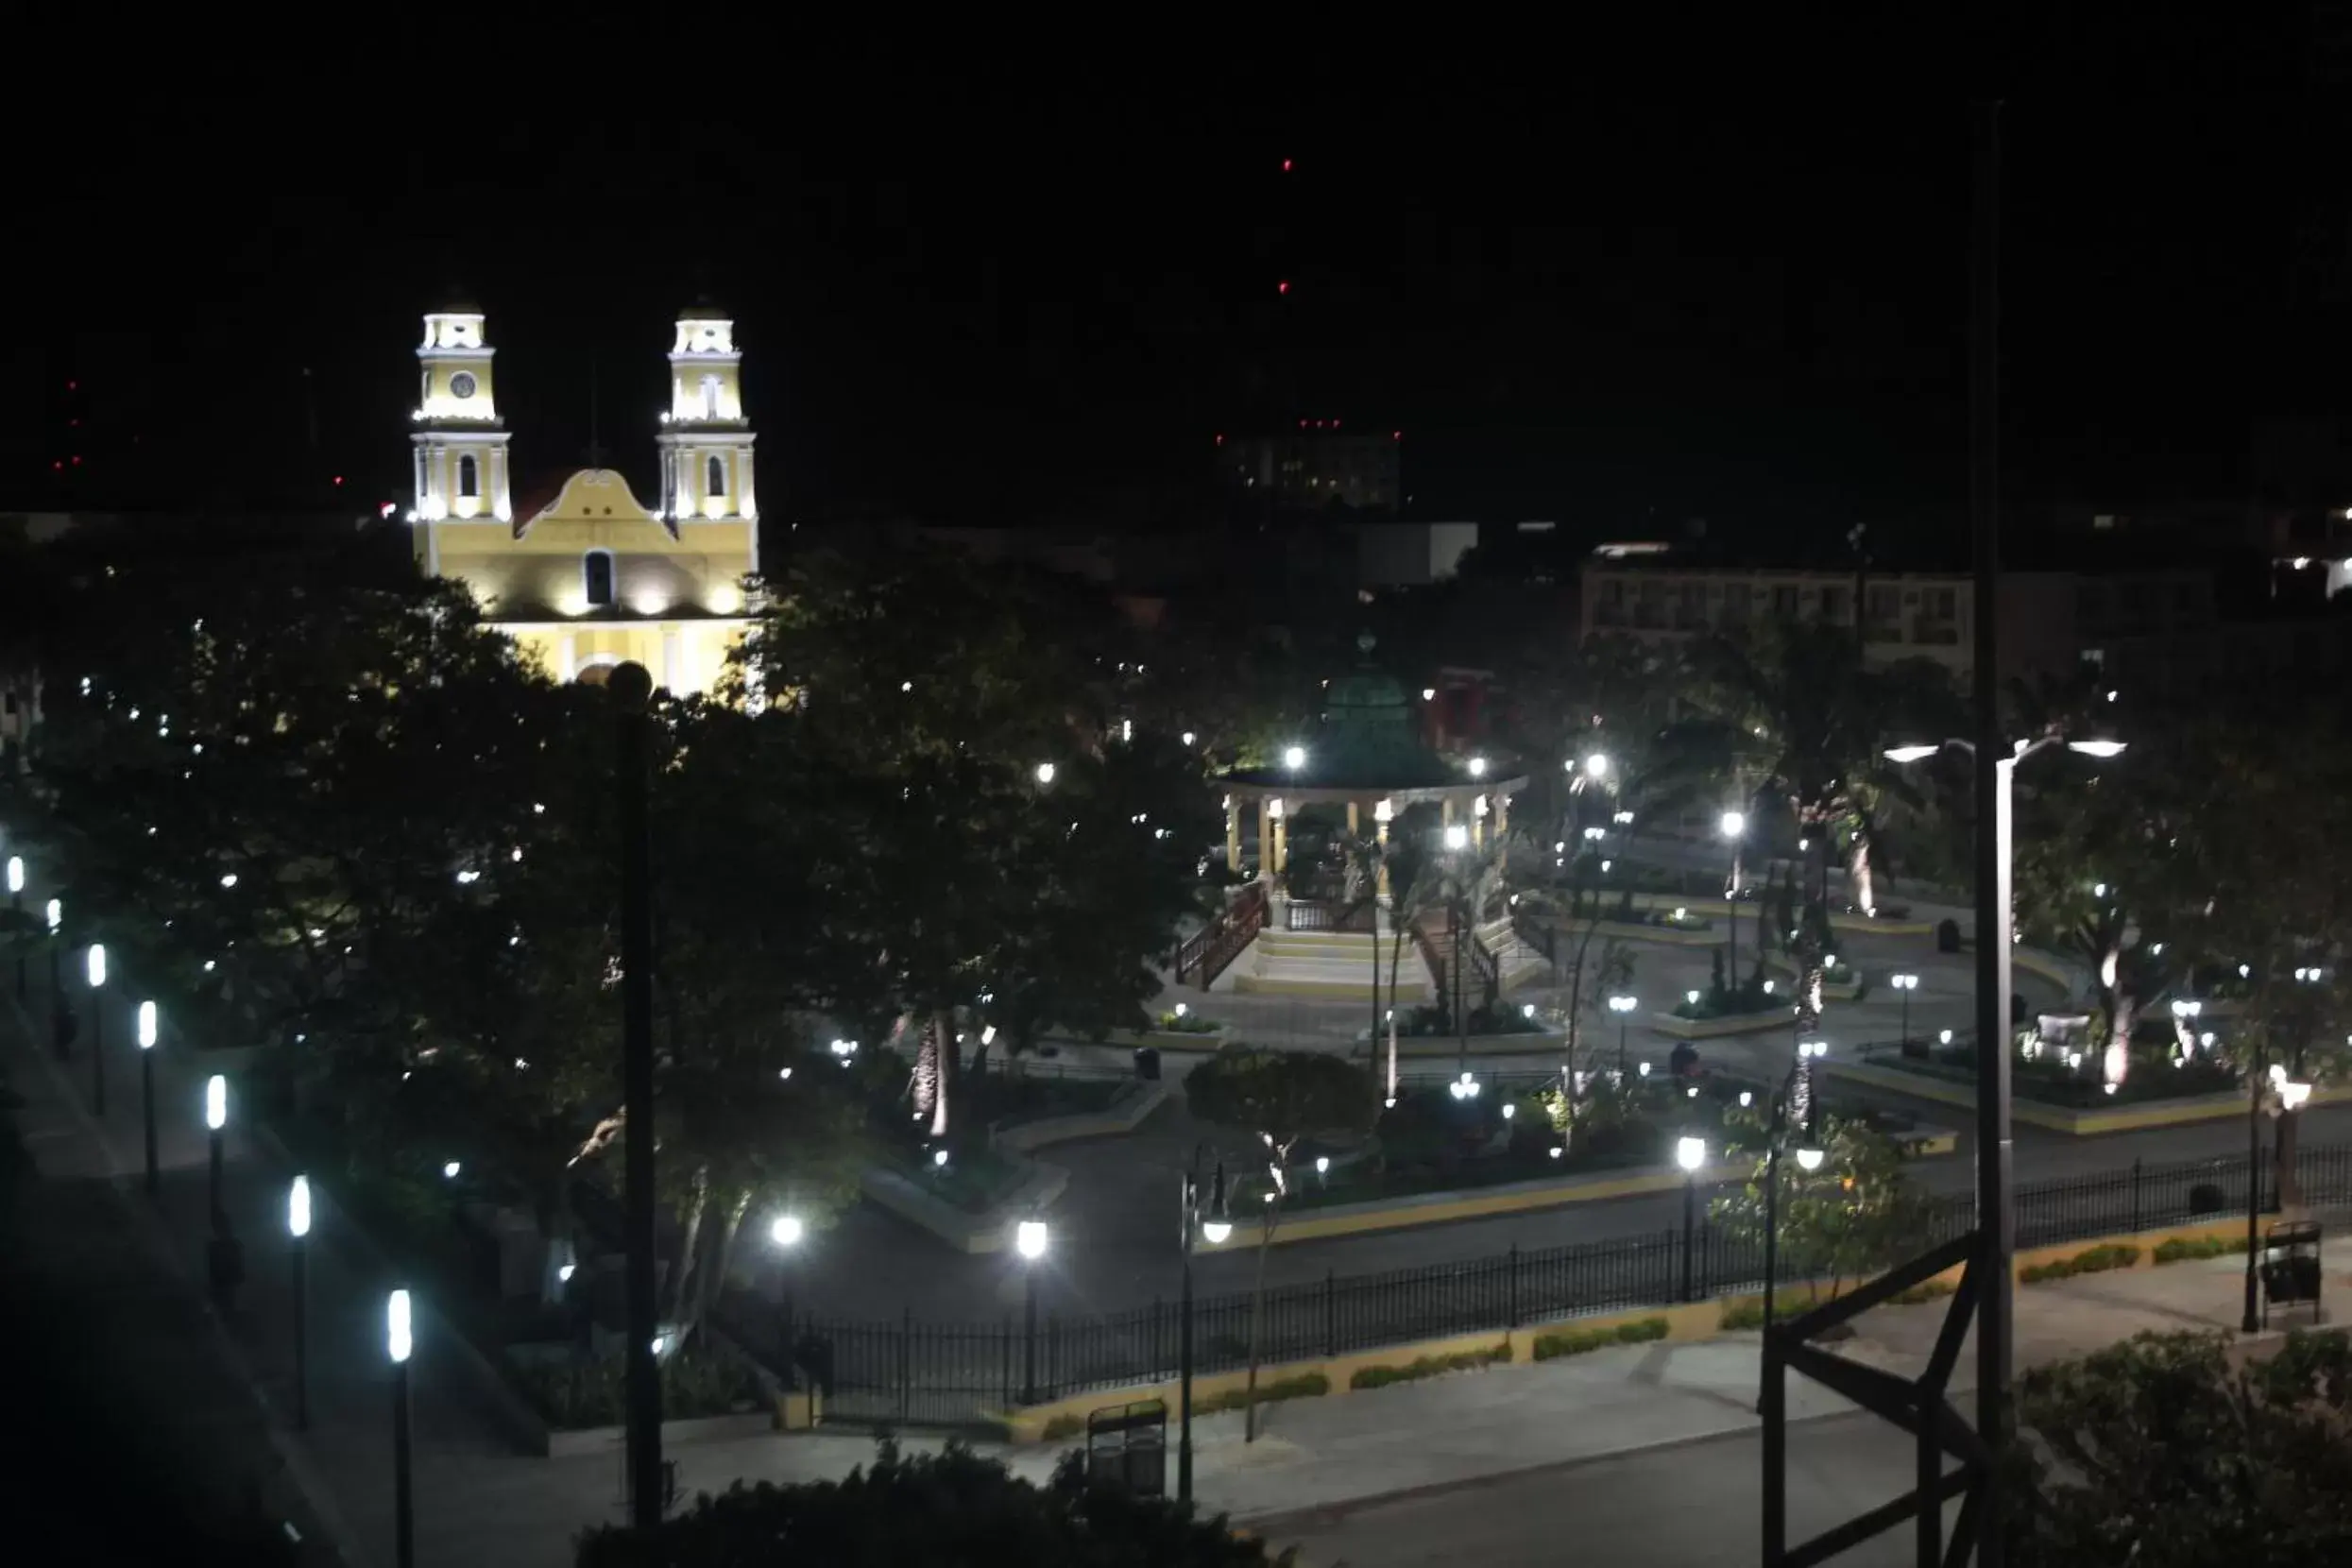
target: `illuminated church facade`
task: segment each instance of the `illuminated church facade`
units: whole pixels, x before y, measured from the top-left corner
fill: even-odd
[[[492,622],[555,679],[601,681],[609,667],[628,659],[643,664],[658,685],[681,695],[711,689],[743,627],[743,580],[758,571],[753,433],[744,416],[732,321],[717,311],[698,306],[680,315],[669,356],[672,396],[657,435],[661,469],[657,503],[644,505],[618,471],[596,468],[577,469],[547,492],[514,503],[510,441],[496,404],[494,357],[481,311],[456,307],[425,315],[419,401],[412,417],[415,498],[409,516],[420,569],[468,585]]]

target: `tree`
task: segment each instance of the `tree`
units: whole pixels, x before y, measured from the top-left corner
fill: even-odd
[[[842,1480],[787,1485],[736,1483],[721,1495],[705,1494],[645,1535],[620,1525],[603,1525],[581,1538],[578,1568],[760,1568],[812,1563],[860,1564],[863,1568],[928,1568],[938,1563],[1020,1563],[1032,1568],[1109,1568],[1146,1563],[1176,1568],[1231,1568],[1293,1560],[1289,1552],[1270,1558],[1263,1543],[1230,1529],[1222,1518],[1202,1519],[1186,1505],[1087,1480],[1082,1455],[1068,1455],[1044,1488],[1014,1477],[1000,1461],[980,1458],[954,1440],[940,1454],[905,1457],[893,1440],[882,1440],[874,1460]]]
[[[1262,1144],[1267,1185],[1252,1311],[1245,1440],[1254,1441],[1256,1423],[1254,1392],[1259,1362],[1267,1255],[1291,1188],[1290,1158],[1301,1140],[1310,1134],[1360,1133],[1372,1126],[1379,1105],[1371,1077],[1344,1058],[1317,1052],[1289,1052],[1252,1047],[1229,1047],[1192,1070],[1185,1084],[1189,1109],[1198,1118],[1245,1133]]]
[[[2278,1568],[2352,1559],[2352,1451],[2342,1436],[2352,1414],[2352,1349],[2342,1333],[2292,1334],[2275,1355],[2236,1366],[2227,1335],[2142,1335],[2086,1357],[2027,1371],[2018,1382],[2016,1420],[2021,1440],[2012,1448],[2020,1505],[2009,1509],[2008,1559],[2025,1568],[2202,1568],[2219,1561]]]
[[[1900,1149],[1866,1123],[1823,1112],[1819,1116],[1824,1160],[1817,1169],[1806,1172],[1792,1157],[1779,1159],[1777,1213],[1780,1270],[1810,1279],[1814,1300],[1820,1300],[1825,1277],[1832,1299],[1847,1281],[1878,1271],[1917,1250],[1933,1220],[1934,1203],[1908,1177]],[[1710,1216],[1734,1237],[1761,1247],[1765,1239],[1769,1178],[1775,1163],[1760,1155],[1754,1173],[1740,1192],[1714,1201]],[[1761,1136],[1768,1124],[1768,1104],[1743,1112],[1747,1129]]]

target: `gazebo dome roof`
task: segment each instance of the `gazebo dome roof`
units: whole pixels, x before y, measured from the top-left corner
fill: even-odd
[[[1316,732],[1301,740],[1308,758],[1303,769],[1270,768],[1237,770],[1227,776],[1232,782],[1247,785],[1329,789],[1409,791],[1472,785],[1485,781],[1426,748],[1420,736],[1413,700],[1402,684],[1370,662],[1374,640],[1368,632],[1357,639],[1365,661],[1351,673],[1333,679],[1325,690],[1323,709]]]

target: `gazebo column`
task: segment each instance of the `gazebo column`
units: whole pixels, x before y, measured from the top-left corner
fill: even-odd
[[[1455,820],[1455,801],[1450,793],[1440,799],[1440,828],[1452,827]]]
[[[1376,896],[1383,903],[1392,900],[1387,854],[1389,827],[1393,811],[1392,802],[1384,798],[1375,805],[1375,829],[1379,853],[1376,875]]]
[[[1281,797],[1275,797],[1270,803],[1272,836],[1272,849],[1271,865],[1274,875],[1279,876],[1287,869],[1287,812]]]
[[[1474,850],[1484,850],[1486,827],[1489,813],[1487,796],[1479,795],[1474,803],[1471,841]]]
[[[1239,808],[1234,796],[1229,793],[1224,798],[1226,827],[1226,843],[1227,863],[1229,871],[1237,871],[1240,863],[1240,848],[1241,843]]]
[[[1494,797],[1495,827],[1495,835],[1498,844],[1508,837],[1508,795],[1498,793]]]
[[[1270,880],[1273,875],[1272,855],[1273,834],[1271,823],[1271,797],[1261,795],[1258,799],[1258,830],[1256,844],[1259,879]]]
[[[1351,798],[1346,804],[1347,821],[1347,830],[1352,840],[1360,834],[1359,812],[1359,803]]]

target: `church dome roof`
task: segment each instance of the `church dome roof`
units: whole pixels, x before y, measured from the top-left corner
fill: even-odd
[[[726,321],[732,319],[728,312],[704,298],[680,310],[678,320],[705,320]]]

